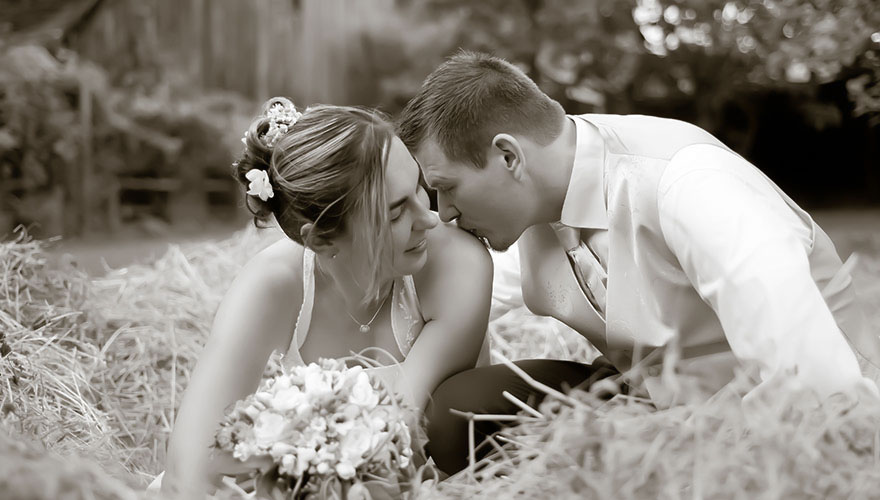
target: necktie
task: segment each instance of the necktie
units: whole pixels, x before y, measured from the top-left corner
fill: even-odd
[[[607,272],[600,262],[599,258],[586,242],[582,241],[579,230],[557,222],[553,227],[560,242],[567,255],[568,259],[579,285],[590,303],[603,320],[605,319]]]

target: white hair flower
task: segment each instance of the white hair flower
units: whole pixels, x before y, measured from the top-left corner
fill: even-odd
[[[269,128],[264,135],[264,139],[268,147],[273,147],[288,131],[303,114],[298,112],[294,106],[289,106],[277,101],[266,111],[266,115],[269,121]]]
[[[267,146],[271,148],[283,137],[302,115],[292,104],[289,105],[283,102],[274,102],[265,113],[269,123],[269,128],[262,136]],[[246,146],[249,132],[245,131],[244,135],[240,141]]]
[[[248,186],[247,194],[259,197],[261,201],[266,201],[274,196],[274,192],[269,179],[268,173],[264,170],[254,168],[248,171],[245,176],[250,182]]]

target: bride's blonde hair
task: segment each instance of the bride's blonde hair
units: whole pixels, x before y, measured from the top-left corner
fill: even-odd
[[[263,202],[258,196],[246,196],[248,209],[254,214],[257,225],[262,226],[273,218],[288,237],[307,247],[317,237],[332,239],[352,227],[353,247],[362,250],[360,264],[370,271],[364,302],[379,299],[383,277],[391,268],[391,241],[384,185],[384,170],[395,129],[386,116],[377,111],[353,107],[320,105],[308,108],[280,137],[265,137],[272,127],[267,111],[274,106],[294,106],[291,101],[281,96],[265,102],[261,115],[252,122],[245,137],[245,150],[239,160],[234,163],[234,175],[247,190],[249,182],[245,175],[252,169],[266,170],[274,195]],[[304,240],[301,235],[301,227],[312,222],[313,227]]]

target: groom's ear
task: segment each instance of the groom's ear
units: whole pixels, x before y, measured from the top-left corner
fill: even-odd
[[[494,136],[492,143],[493,152],[504,163],[504,167],[513,175],[516,180],[520,180],[524,177],[526,160],[522,146],[516,137],[509,134],[501,133]]]

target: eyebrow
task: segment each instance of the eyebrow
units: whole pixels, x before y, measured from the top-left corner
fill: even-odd
[[[416,163],[419,168],[419,184],[423,185],[427,189],[435,191],[438,190],[432,184],[428,182],[427,178],[424,174],[424,169],[422,165],[416,157],[411,153],[410,155]]]
[[[404,196],[391,204],[389,207],[389,212],[403,205],[406,201],[408,197],[409,196]]]
[[[388,212],[392,211],[401,206],[406,202],[410,195],[406,195],[395,201],[389,205]],[[421,184],[424,178],[422,174],[421,169],[419,169],[418,177],[416,185],[416,191]]]
[[[449,185],[449,181],[447,178],[440,176],[434,180],[434,183],[429,182],[426,176],[422,176],[424,183],[429,189],[437,191],[441,186]]]

